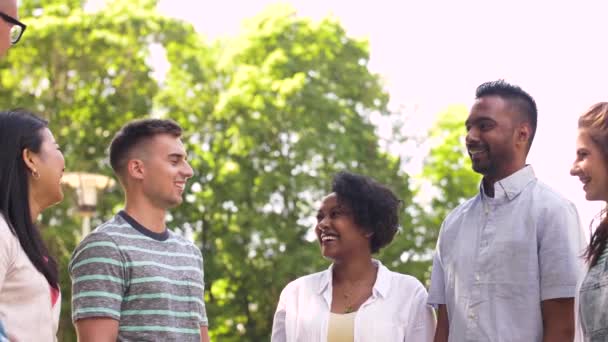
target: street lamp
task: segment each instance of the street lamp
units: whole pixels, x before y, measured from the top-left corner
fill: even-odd
[[[103,175],[83,172],[68,172],[63,175],[62,183],[70,187],[75,189],[77,196],[78,213],[83,217],[82,230],[82,238],[89,234],[90,230],[90,219],[95,211],[97,203],[97,191],[106,189],[115,185],[115,181],[111,178]]]

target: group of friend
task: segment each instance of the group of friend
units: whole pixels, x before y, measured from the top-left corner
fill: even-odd
[[[475,101],[464,123],[466,130],[465,144],[475,172],[483,176],[477,195],[454,208],[444,220],[440,230],[433,261],[429,292],[416,278],[390,271],[371,256],[393,239],[398,227],[398,200],[390,190],[367,177],[345,173],[336,175],[331,193],[324,198],[318,213],[316,231],[323,256],[333,261],[328,270],[299,278],[286,286],[282,293],[274,316],[272,341],[324,341],[517,342],[608,341],[608,219],[604,216],[587,244],[574,204],[536,178],[532,166],[525,162],[537,129],[537,107],[532,97],[519,87],[500,80],[482,84],[476,90]],[[608,202],[608,101],[594,105],[579,117],[575,160],[569,173],[581,180],[587,200]]]
[[[392,241],[399,229],[400,200],[390,188],[367,176],[344,171],[335,175],[331,187],[317,210],[315,230],[322,256],[332,262],[327,270],[295,279],[283,289],[274,315],[271,342],[313,341],[513,342],[608,341],[608,219],[604,216],[587,243],[584,238],[575,205],[536,178],[532,166],[525,162],[537,129],[537,105],[531,96],[519,87],[500,81],[480,84],[466,122],[466,147],[474,170],[483,176],[478,193],[452,210],[441,226],[434,256],[429,290],[414,277],[392,271],[372,256]],[[68,267],[72,282],[72,317],[79,341],[210,341],[205,303],[202,252],[191,242],[166,228],[167,211],[181,204],[187,182],[193,175],[181,137],[183,129],[171,120],[145,119],[129,122],[116,133],[109,147],[109,161],[125,195],[124,208],[85,237],[74,251]],[[61,181],[65,166],[64,157],[46,121],[33,113],[21,110],[0,112],[0,341],[56,341],[61,298],[57,264],[45,245],[36,222],[45,209],[63,200]],[[587,200],[608,202],[608,102],[600,102],[579,117],[575,159],[570,173],[581,179]],[[0,0],[0,55],[19,40],[26,26],[18,21],[15,0]]]

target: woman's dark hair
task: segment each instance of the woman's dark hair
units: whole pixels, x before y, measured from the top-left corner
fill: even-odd
[[[348,172],[339,172],[334,176],[332,184],[332,191],[336,194],[338,202],[345,205],[352,210],[353,218],[354,222],[366,232],[372,233],[370,244],[371,252],[376,253],[383,247],[389,244],[393,239],[399,227],[399,207],[401,202],[390,189],[369,177]]]
[[[35,153],[39,152],[43,141],[42,130],[49,125],[46,121],[29,112],[21,110],[17,111],[0,111],[0,212],[8,224],[13,234],[17,237],[22,248],[36,269],[44,275],[48,282],[53,288],[58,289],[58,274],[56,262],[49,254],[38,229],[32,220],[29,204],[28,179],[29,171],[22,157],[23,150],[27,149]]]
[[[578,121],[578,128],[588,134],[590,138],[599,148],[605,161],[608,161],[608,102],[599,102],[591,107],[588,111],[581,115]],[[584,256],[590,267],[595,265],[606,247],[608,239],[608,216],[605,215],[596,229],[591,238],[590,243],[585,252]]]

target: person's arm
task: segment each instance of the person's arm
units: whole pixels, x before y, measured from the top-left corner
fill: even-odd
[[[555,206],[546,212],[539,228],[538,235],[538,252],[540,276],[540,299],[544,336],[542,341],[549,342],[572,341],[574,337],[574,302],[577,280],[582,271],[582,264],[579,256],[581,252],[579,243],[581,231],[579,225],[578,215],[573,205],[569,203],[558,206]]]
[[[80,342],[95,342],[116,341],[118,337],[121,314],[121,307],[124,295],[126,277],[124,271],[124,263],[118,247],[108,235],[101,233],[92,233],[78,246],[73,255],[68,268],[72,281],[72,318]]]
[[[411,310],[410,321],[408,325],[406,333],[404,337],[404,342],[414,341],[425,342],[433,342],[433,337],[435,333],[436,325],[435,316],[432,307],[427,304],[427,300],[428,296],[425,288],[420,283],[420,287],[416,293],[413,302]]]
[[[75,326],[77,334],[77,340],[80,342],[113,342],[117,341],[119,325],[119,321],[109,318],[88,318],[84,319],[81,319],[75,322]]]
[[[199,319],[200,335],[200,342],[209,342],[210,340],[209,334],[208,327],[209,322],[206,310],[206,306],[204,302],[205,298],[204,293],[205,286],[204,275],[204,265],[203,258],[201,250],[194,246],[193,247],[198,258],[199,266],[201,274],[201,287],[202,289],[201,298],[203,301],[199,307],[200,321]]]
[[[208,327],[206,326],[200,326],[201,340],[201,342],[210,342],[210,340],[208,332]]]
[[[289,283],[282,291],[278,302],[273,321],[271,337],[271,342],[287,342],[286,317],[287,297],[289,297],[292,289],[293,283]]]
[[[4,288],[4,283],[7,275],[11,269],[20,247],[18,240],[12,233],[2,215],[0,215],[0,289]],[[10,331],[6,331],[7,328],[2,329],[3,327],[0,321],[0,341],[18,341],[15,337],[11,335]]]
[[[435,332],[434,342],[448,342],[449,325],[448,314],[446,303],[446,285],[444,271],[441,256],[441,242],[445,224],[445,220],[441,227],[432,266],[431,277],[431,281],[428,298],[428,304],[438,309],[437,312],[437,324]]]
[[[8,225],[2,216],[0,214],[0,289],[4,288],[3,287],[6,276],[8,274],[12,267],[18,254],[19,249],[21,248],[17,239],[12,233]]]
[[[543,342],[572,342],[574,338],[574,298],[558,298],[556,299],[550,299],[541,302],[542,317],[543,325]]]
[[[447,342],[449,335],[449,324],[447,308],[445,304],[440,304],[437,313],[437,326],[434,338],[434,342]]]

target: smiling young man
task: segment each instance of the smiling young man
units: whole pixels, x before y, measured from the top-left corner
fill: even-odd
[[[475,102],[466,121],[466,145],[475,171],[483,175],[479,193],[452,211],[442,224],[434,259],[428,303],[438,307],[438,321],[435,342],[455,342],[468,341],[551,342],[572,341],[574,326],[573,299],[581,265],[579,258],[583,243],[576,209],[571,203],[537,179],[531,166],[525,163],[537,127],[537,109],[533,98],[520,88],[501,81],[483,83],[477,89]]]
[[[202,256],[199,249],[190,242],[166,229],[165,220],[167,210],[180,204],[187,181],[194,173],[187,161],[185,148],[180,139],[182,130],[174,121],[149,119],[129,123],[116,134],[110,146],[110,163],[125,192],[125,209],[87,236],[74,252],[69,268],[73,286],[72,315],[79,341],[208,341],[207,319],[203,296],[204,289]]]

